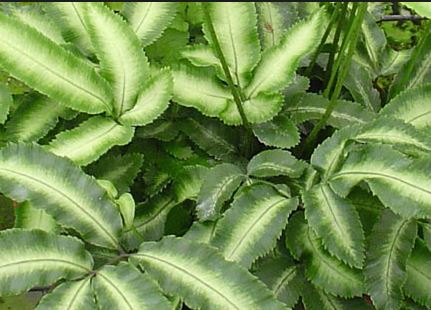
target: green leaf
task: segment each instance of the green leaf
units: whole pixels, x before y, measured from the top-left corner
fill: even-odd
[[[183,21],[186,29],[182,29],[180,30],[172,28],[167,28],[162,36],[155,42],[145,48],[145,51],[148,57],[153,63],[157,63],[157,65],[167,66],[171,67],[175,65],[180,62],[181,57],[181,51],[185,49],[190,40],[190,35],[187,29],[187,23]]]
[[[57,233],[59,232],[60,228],[54,219],[48,214],[44,210],[33,207],[30,202],[24,202],[15,208],[15,221],[14,228],[35,229],[40,229],[48,232]]]
[[[370,80],[374,79],[378,75],[381,63],[383,52],[387,44],[385,33],[382,28],[380,28],[372,14],[367,12],[361,25],[362,35],[362,40],[359,41],[357,45],[357,52],[354,57],[356,61],[361,64],[361,66],[367,69],[367,71],[371,73]]]
[[[431,180],[428,175],[423,172],[428,170],[431,164],[428,159],[413,160],[385,145],[366,145],[362,149],[350,153],[341,169],[330,177],[330,185],[335,192],[342,196],[346,196],[357,183],[364,180],[368,183],[373,193],[378,196],[384,205],[392,209],[394,212],[406,217],[429,217],[431,213],[431,192],[429,189],[431,185]]]
[[[282,107],[284,100],[283,96],[278,93],[260,93],[260,94],[252,98],[246,100],[242,102],[243,108],[249,122],[253,124],[265,122],[272,119],[276,115],[279,113]],[[227,107],[219,116],[223,122],[229,125],[238,125],[242,124],[242,119],[240,115],[237,107],[232,99],[228,101]]]
[[[283,16],[275,3],[267,2],[257,2],[256,4],[258,15],[258,28],[263,48],[263,49],[267,49],[274,46],[278,45],[283,36],[285,30],[286,30],[283,26]]]
[[[406,271],[407,273],[407,279],[403,288],[404,293],[411,298],[425,307],[431,308],[431,297],[429,293],[431,290],[431,271],[429,267],[431,262],[431,253],[429,249],[427,249],[424,243],[418,241],[407,261]]]
[[[406,298],[403,303],[402,306],[402,310],[427,310],[430,308],[426,308],[416,303],[411,300]]]
[[[116,14],[102,3],[87,3],[85,11],[85,23],[87,27],[100,64],[100,73],[110,84],[113,90],[114,96],[114,112],[118,117],[135,106],[136,100],[141,88],[141,83],[149,72],[147,60],[138,38],[133,31],[120,15]]]
[[[429,26],[424,28],[424,32],[416,45],[412,51],[409,59],[399,70],[400,73],[396,75],[394,81],[393,81],[389,90],[389,98],[393,98],[405,90],[412,89],[430,82],[431,74],[431,34]]]
[[[111,181],[120,193],[126,192],[131,185],[138,174],[143,163],[143,158],[142,154],[136,153],[128,153],[123,155],[106,155],[102,157],[95,163],[87,167],[86,171],[90,174],[95,176],[97,179],[101,179]]]
[[[172,77],[169,70],[165,69],[151,78],[145,85],[139,95],[136,101],[136,105],[131,109],[122,114],[119,120],[122,124],[133,126],[141,126],[146,125],[152,122],[162,114],[167,109],[171,98],[173,85]],[[141,83],[140,79],[138,82]]]
[[[162,294],[157,286],[149,276],[141,273],[138,269],[129,263],[123,262],[116,266],[106,265],[100,269],[92,280],[92,285],[96,295],[98,305],[101,310],[114,309],[132,309],[130,310],[159,309],[166,310],[170,309],[169,302]]]
[[[8,229],[0,232],[0,268],[2,271],[2,276],[0,279],[0,295],[17,295],[28,290],[33,287],[38,285],[42,286],[52,284],[61,279],[70,279],[75,277],[84,275],[92,270],[93,262],[91,256],[84,248],[84,244],[75,238],[55,235],[39,230]]]
[[[285,309],[285,307],[275,299],[270,291],[259,281],[243,268],[232,262],[225,261],[221,255],[213,248],[202,243],[193,242],[186,239],[167,237],[159,242],[144,242],[137,253],[130,258],[142,264],[147,272],[158,281],[163,290],[168,293],[181,296],[189,307],[208,310],[217,309]]]
[[[203,119],[195,117],[191,118],[187,118],[181,125],[181,130],[196,144],[210,155],[222,160],[227,160],[235,158],[238,152],[237,144],[239,143],[236,138],[236,132],[228,127],[215,120],[205,118]]]
[[[198,217],[201,221],[216,218],[220,215],[222,206],[223,206],[224,202],[230,199],[233,193],[245,179],[243,171],[233,164],[223,163],[212,168],[206,175],[206,179],[201,188],[198,197],[196,209]]]
[[[375,225],[371,235],[367,252],[367,258],[364,271],[367,290],[371,297],[377,309],[398,309],[402,300],[402,287],[407,277],[406,270],[406,263],[413,247],[417,232],[417,226],[414,220],[404,219],[388,210],[385,210],[379,220]]]
[[[423,238],[429,250],[431,251],[431,221],[428,220],[427,222],[421,222],[422,229],[423,233]]]
[[[47,147],[47,150],[59,156],[67,157],[79,165],[86,165],[96,160],[111,148],[116,145],[124,145],[130,142],[134,133],[134,128],[122,126],[117,123],[112,119],[100,116],[95,116],[85,121],[73,129],[68,131],[63,131],[56,136]]]
[[[46,97],[40,97],[24,103],[19,106],[11,116],[6,125],[6,135],[9,141],[24,142],[36,142],[47,134],[57,123],[59,119],[68,109],[61,105]]]
[[[419,14],[425,17],[431,18],[431,4],[430,4],[426,2],[400,2],[404,5],[412,9],[418,13]]]
[[[125,229],[132,227],[135,213],[135,202],[132,195],[129,193],[124,193],[124,194],[120,196],[118,200],[116,202],[123,219]]]
[[[99,113],[105,111],[111,112],[112,108],[111,104],[112,98],[111,91],[105,80],[99,76],[89,64],[73,55],[56,44],[33,28],[17,20],[2,14],[0,20],[0,65],[12,75],[38,91],[47,95],[58,102],[76,110],[92,114]]]
[[[339,259],[351,266],[361,268],[364,260],[364,235],[360,220],[358,213],[352,203],[348,200],[340,197],[333,192],[328,185],[323,184],[319,184],[304,193],[303,197],[305,212],[305,216],[310,226],[321,239],[323,244],[328,251]]]
[[[170,193],[163,192],[148,200],[144,203],[136,207],[134,225],[139,234],[146,240],[158,240],[163,236],[165,229],[165,225],[167,217],[170,211],[178,204],[174,195]],[[134,236],[132,229],[126,229],[123,235],[123,238],[127,245],[131,249],[136,249],[142,241]]]
[[[18,202],[29,201],[34,207],[42,209],[52,216],[61,225],[75,229],[88,242],[105,247],[114,248],[118,247],[118,238],[121,227],[121,219],[113,203],[108,200],[104,191],[93,178],[86,175],[70,161],[47,152],[37,145],[10,144],[0,150],[0,189],[2,193]]]
[[[429,153],[431,150],[431,138],[426,134],[425,134],[411,125],[402,121],[386,117],[380,117],[380,118],[368,124],[364,125],[354,139],[362,143],[381,143],[395,146],[402,152],[406,152],[406,149],[412,149]]]
[[[361,221],[362,226],[366,237],[371,234],[373,226],[379,218],[381,213],[384,209],[384,207],[378,198],[367,191],[359,188],[355,188],[352,192],[348,197],[348,198],[355,207],[359,214]]]
[[[142,42],[143,46],[149,45],[159,38],[172,21],[177,13],[177,3],[161,2],[138,2],[134,3],[126,3],[124,13],[134,31]]]
[[[183,166],[183,172],[177,176],[173,183],[173,190],[175,194],[176,199],[179,203],[184,201],[188,199],[196,200],[203,182],[205,181],[205,178],[209,170],[207,167],[199,165],[195,165],[191,166]]]
[[[346,127],[335,132],[332,136],[328,138],[315,149],[311,157],[311,163],[314,167],[320,171],[324,180],[331,176],[339,167],[344,160],[347,152],[346,147],[350,144],[352,139],[357,135],[361,127],[362,126],[356,125]]]
[[[217,57],[214,51],[211,46],[202,44],[195,44],[193,45],[187,46],[187,48],[181,51],[181,55],[187,59],[195,66],[200,67],[204,67],[213,66],[217,68],[223,78],[225,78],[222,69],[220,61]]]
[[[367,108],[368,110],[376,112],[380,110],[381,106],[381,101],[379,92],[374,88],[373,81],[374,79],[372,74],[363,67],[356,62],[352,61],[350,64],[348,73],[344,81],[344,85],[350,92],[352,96],[354,101],[361,104]]]
[[[66,41],[71,41],[87,54],[94,52],[87,26],[84,21],[84,14],[86,3],[80,2],[53,2],[45,6],[48,12],[48,14],[60,28]]]
[[[273,120],[263,123],[257,124],[253,126],[253,132],[259,141],[267,146],[271,146],[281,148],[290,148],[298,144],[300,140],[300,138],[298,130],[294,123],[287,116],[283,115],[278,115]]]
[[[281,256],[279,257],[274,257],[266,258],[255,273],[256,276],[270,288],[276,298],[287,305],[289,307],[293,307],[297,302],[300,296],[302,285],[302,275],[299,267],[288,262],[286,257]]]
[[[285,175],[291,178],[298,178],[303,172],[308,165],[304,162],[295,158],[289,151],[274,149],[272,150],[266,150],[261,152],[253,157],[248,164],[247,169],[247,173],[252,176],[259,177],[270,177],[274,176]]]
[[[200,242],[209,244],[214,235],[215,229],[217,222],[218,221],[211,221],[201,222],[195,221],[187,232],[183,237],[197,242]]]
[[[210,244],[218,248],[224,256],[226,260],[234,261],[247,268],[250,268],[253,262],[267,253],[275,246],[276,241],[280,236],[282,231],[286,225],[289,214],[298,206],[298,198],[288,199],[280,194],[269,185],[261,184],[257,184],[242,191],[235,199],[231,205],[231,208],[225,212],[223,217],[217,223],[213,239]]]
[[[107,180],[96,180],[99,185],[105,190],[111,200],[117,198],[118,194],[118,192],[113,183]]]
[[[305,275],[314,285],[328,293],[338,296],[349,298],[356,296],[361,296],[363,292],[363,284],[362,275],[359,270],[350,268],[326,252],[315,234],[308,226],[305,220],[302,212],[296,212],[289,220],[286,230],[286,244],[293,256],[297,259],[304,259],[305,263]]]
[[[208,4],[209,13],[219,45],[236,85],[245,86],[249,80],[251,70],[255,67],[260,58],[260,46],[258,38],[256,25],[257,21],[255,6],[252,2],[245,3],[235,2],[212,2]],[[212,39],[207,30],[207,24],[203,29],[207,39],[212,43]]]
[[[11,94],[8,88],[0,83],[0,124],[4,124],[7,118],[9,111],[9,110],[13,103],[13,99]]]
[[[62,283],[51,292],[43,296],[36,308],[36,310],[60,310],[64,309],[73,310],[91,310],[97,308],[94,297],[94,294],[90,285],[91,278],[87,278],[82,280]]]
[[[52,22],[47,15],[40,12],[29,10],[21,10],[17,9],[13,11],[13,15],[18,18],[21,22],[25,23],[34,28],[57,44],[66,44],[63,38],[60,30],[57,25]]]
[[[323,177],[327,178],[338,168],[341,161],[345,156],[347,152],[346,148],[354,140],[363,143],[379,143],[388,144],[396,147],[401,151],[407,154],[414,153],[429,152],[431,147],[431,141],[429,137],[410,125],[398,120],[382,116],[376,120],[362,126],[352,126],[344,128],[336,132],[329,138],[316,148],[311,158],[311,162],[313,166],[323,171]]]
[[[252,79],[244,91],[248,98],[255,96],[262,92],[276,92],[287,86],[293,80],[295,71],[299,63],[300,59],[312,51],[319,43],[323,29],[323,13],[319,11],[308,20],[297,23],[286,31],[286,35],[282,38],[280,44],[269,49],[263,53],[262,58],[256,67]]]
[[[382,60],[381,71],[379,75],[388,75],[395,74],[399,72],[402,72],[401,68],[409,59],[411,55],[411,50],[409,49],[404,50],[396,51],[391,48],[387,47],[386,50],[384,59]]]
[[[135,136],[144,139],[156,139],[162,141],[167,142],[171,141],[177,137],[179,130],[177,124],[172,120],[158,118],[153,122],[149,124],[144,127],[137,128]]]
[[[306,309],[309,310],[368,310],[375,309],[370,306],[366,304],[363,298],[346,299],[338,298],[316,287],[309,283],[305,283],[301,292],[302,300]]]
[[[323,116],[329,103],[329,100],[321,95],[310,93],[308,93],[303,96],[301,100],[292,101],[291,105],[289,102],[283,111],[288,112],[292,120],[296,123],[300,123],[309,120],[318,120]],[[360,105],[353,102],[342,100],[337,100],[337,103],[327,122],[330,126],[337,128],[343,128],[357,123],[362,124],[366,123],[374,119],[376,115],[370,111],[367,110]]]
[[[403,120],[404,122],[412,124],[415,128],[421,129],[426,128],[431,126],[431,84],[427,84],[411,89],[408,88],[393,99],[383,108],[379,114]]]
[[[217,116],[227,108],[228,102],[232,97],[231,93],[228,90],[216,77],[212,70],[205,70],[201,68],[197,69],[190,66],[183,65],[172,70],[174,82],[173,97],[176,102],[184,106],[195,108],[205,115],[210,116]]]

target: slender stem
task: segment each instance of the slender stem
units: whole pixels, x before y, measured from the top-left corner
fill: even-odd
[[[322,51],[324,45],[332,29],[333,25],[336,20],[338,16],[338,9],[341,4],[337,3],[335,8],[332,14],[329,22],[318,47],[312,58],[308,67],[306,70],[304,75],[309,76],[311,73],[312,69],[313,69],[319,55]]]
[[[337,102],[338,97],[340,94],[344,79],[348,71],[350,64],[350,62],[356,47],[356,43],[360,33],[361,25],[367,9],[367,2],[360,2],[358,10],[358,14],[353,17],[352,27],[348,30],[350,30],[346,35],[346,40],[349,41],[347,54],[340,63],[341,70],[336,82],[335,88],[333,93],[332,93],[330,101],[324,114],[320,120],[313,129],[309,136],[307,138],[304,145],[304,150],[308,153],[311,148],[314,144],[316,138],[319,132],[323,127],[330,116]]]
[[[346,18],[346,14],[348,6],[348,2],[344,3],[341,3],[341,10],[339,22],[337,26],[336,33],[335,31],[333,42],[333,48],[329,56],[328,62],[326,68],[326,75],[325,80],[327,85],[329,84],[330,74],[334,71],[330,71],[334,64],[335,56],[336,53],[338,49],[338,46],[341,33],[345,23]]]
[[[210,33],[213,45],[215,49],[222,66],[224,72],[226,77],[227,82],[231,91],[236,105],[244,126],[247,128],[251,128],[250,124],[247,118],[242,105],[241,94],[240,92],[234,84],[230,71],[228,67],[226,59],[225,59],[222,51],[210,16],[209,11],[208,3],[202,3],[204,14],[207,21],[208,29]]]
[[[353,24],[355,19],[356,12],[359,4],[354,2],[350,16],[350,20],[349,24],[348,29],[345,35],[342,43],[336,60],[334,65],[331,69],[331,74],[326,88],[324,92],[323,91],[323,96],[329,98],[329,96],[337,77],[339,66],[340,68],[341,61],[344,57],[344,53],[350,41],[350,36],[352,32],[353,28]]]
[[[142,236],[141,232],[140,234],[139,232],[134,224],[132,224],[131,229],[133,233],[135,236],[136,237],[142,242],[146,241],[144,240],[146,239]]]

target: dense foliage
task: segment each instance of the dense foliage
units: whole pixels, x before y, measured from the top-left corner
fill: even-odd
[[[325,309],[431,309],[431,22],[431,5],[427,3],[276,3],[168,2],[104,3],[67,2],[26,4],[2,3],[0,15],[0,189],[4,218],[13,211],[14,224],[0,232],[0,307],[9,296],[34,291],[43,292],[36,309]],[[389,22],[382,17],[393,14],[414,15],[414,19]]]

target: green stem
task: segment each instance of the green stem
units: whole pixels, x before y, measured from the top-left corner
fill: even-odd
[[[344,54],[350,42],[352,33],[354,29],[353,28],[354,21],[356,20],[356,12],[359,4],[358,3],[354,3],[351,12],[350,17],[350,21],[346,35],[345,35],[338,54],[334,65],[331,69],[331,74],[326,88],[324,92],[323,91],[323,96],[329,98],[330,93],[336,80],[336,79],[341,62],[344,58]]]
[[[133,224],[132,223],[131,229],[136,238],[140,240],[142,242],[146,241],[145,240],[145,239],[139,232],[136,228],[137,227]]]
[[[335,34],[333,40],[333,45],[332,43],[333,48],[329,56],[328,62],[326,68],[326,76],[325,80],[327,86],[329,83],[330,75],[331,69],[334,65],[335,55],[338,49],[338,46],[341,33],[344,26],[345,26],[346,14],[348,6],[348,2],[344,3],[340,3],[341,9],[340,17]]]
[[[305,76],[309,76],[311,73],[312,69],[313,69],[319,55],[322,51],[324,45],[332,29],[334,23],[338,16],[338,6],[341,4],[336,4],[336,7],[331,15],[330,21],[329,22],[320,42],[318,47],[311,60],[309,65],[304,74]]]
[[[244,126],[247,128],[251,128],[250,123],[249,123],[243,108],[242,103],[241,97],[241,92],[237,88],[234,83],[229,69],[227,63],[226,59],[225,59],[218,40],[211,18],[209,11],[208,3],[202,3],[204,14],[207,21],[208,30],[209,30],[214,48],[221,63],[223,70],[225,74],[228,85],[231,91],[236,105]]]
[[[357,41],[360,31],[362,22],[364,17],[367,10],[367,3],[362,1],[359,5],[358,12],[353,18],[352,25],[349,30],[344,41],[349,42],[348,47],[347,54],[340,62],[340,72],[337,79],[334,91],[331,96],[330,101],[324,114],[320,120],[313,129],[309,136],[307,138],[304,145],[304,150],[308,153],[313,146],[316,138],[319,132],[325,125],[327,121],[335,107],[342,88],[344,79],[347,74],[350,64],[351,59],[355,50]],[[341,49],[339,54],[343,53],[343,49]]]

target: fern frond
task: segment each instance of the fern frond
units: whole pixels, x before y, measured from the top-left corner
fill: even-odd
[[[273,149],[275,150],[266,150],[259,153],[252,158],[249,162],[247,166],[247,173],[252,176],[259,177],[269,177],[283,175],[287,176],[291,178],[298,178],[303,172],[307,166],[306,162],[296,159],[289,151]]]
[[[134,133],[134,128],[120,125],[110,118],[99,116],[95,116],[85,121],[78,126],[71,130],[61,132],[46,146],[47,150],[59,156],[67,157],[79,165],[86,165],[97,159],[115,145],[124,145],[130,142]]]
[[[257,21],[255,6],[253,2],[236,2],[213,2],[208,4],[209,12],[211,19],[219,45],[235,83],[243,87],[248,83],[251,71],[260,59],[260,46],[258,38],[256,25]],[[208,32],[206,24],[203,29],[207,39],[211,44],[212,39]]]
[[[261,93],[254,97],[249,99],[242,102],[243,108],[249,122],[253,124],[265,122],[270,120],[281,111],[284,99],[282,95],[278,93]],[[221,112],[219,116],[223,122],[229,125],[238,125],[242,124],[242,120],[237,107],[233,100],[228,100],[226,109]]]
[[[138,96],[136,103],[133,108],[123,113],[119,119],[120,123],[130,126],[143,126],[152,122],[162,114],[168,107],[172,94],[173,82],[169,69],[163,69],[149,80],[142,89]]]
[[[88,63],[78,58],[62,48],[33,28],[16,19],[0,14],[0,65],[13,76],[21,80],[31,87],[59,102],[73,109],[93,114],[105,111],[112,112],[112,91],[104,79],[98,75]]]
[[[217,218],[220,214],[224,202],[230,199],[233,193],[246,178],[242,170],[233,164],[223,163],[212,168],[206,175],[206,179],[201,188],[198,197],[196,209],[200,221]]]
[[[38,229],[53,233],[58,233],[60,230],[60,228],[56,221],[52,217],[43,210],[34,207],[27,201],[20,204],[15,210],[15,221],[14,228],[33,229]]]
[[[361,268],[364,260],[364,235],[359,216],[355,208],[349,200],[341,198],[332,191],[328,185],[320,184],[303,193],[303,197],[305,212],[305,216],[310,226],[322,240],[323,244],[328,251],[344,262],[356,268]]]
[[[404,293],[411,298],[425,307],[431,308],[431,297],[429,293],[431,290],[431,273],[429,268],[431,261],[431,252],[424,243],[417,239],[416,245],[407,261],[406,269],[407,275],[407,279],[403,287]]]
[[[402,300],[402,287],[407,277],[406,270],[407,259],[410,254],[413,247],[417,232],[417,226],[414,220],[403,219],[403,218],[386,209],[379,220],[375,225],[369,240],[369,244],[364,272],[367,289],[377,309],[398,309]]]
[[[102,3],[86,3],[84,12],[85,22],[98,58],[100,67],[99,73],[109,82],[113,90],[114,100],[114,112],[116,116],[120,116],[126,111],[130,110],[135,105],[137,97],[141,89],[142,82],[149,73],[149,65],[138,38],[128,24],[123,20],[121,16],[112,11]]]
[[[0,150],[0,189],[3,194],[19,202],[28,200],[33,206],[44,210],[54,218],[61,225],[75,229],[85,240],[96,245],[112,248],[118,248],[118,238],[121,228],[121,220],[119,214],[114,205],[106,196],[105,191],[98,185],[94,179],[86,175],[70,161],[47,152],[37,145],[10,144]]]
[[[362,275],[359,270],[351,268],[344,264],[340,261],[327,253],[323,248],[319,239],[307,224],[305,220],[302,212],[296,212],[289,220],[286,230],[286,244],[292,254],[296,259],[305,259],[305,274],[308,279],[319,288],[330,294],[343,297],[350,298],[354,296],[361,296],[364,290]]]
[[[176,15],[178,8],[178,3],[160,2],[137,2],[135,3],[126,3],[124,10],[124,13],[130,24],[133,30],[142,42],[143,46],[148,46],[160,37],[165,29],[166,29],[173,20]]]
[[[402,92],[393,99],[381,110],[380,114],[391,117],[403,120],[404,122],[409,123],[419,129],[425,128],[431,126],[431,84],[426,84],[410,89],[408,89]]]
[[[6,132],[9,141],[20,142],[36,142],[43,137],[58,123],[59,117],[63,115],[69,109],[62,105],[60,105],[46,97],[40,97],[24,103],[19,106],[11,116],[6,125]]]
[[[273,119],[264,123],[256,124],[253,127],[253,132],[259,141],[267,146],[272,146],[280,148],[290,148],[297,145],[300,141],[300,138],[298,130],[294,123],[287,116],[283,115],[278,115]]]
[[[106,265],[100,269],[92,280],[92,286],[96,294],[98,305],[100,310],[117,309],[136,309],[149,310],[156,309],[167,310],[171,309],[168,301],[157,286],[149,276],[140,272],[138,269],[129,263],[122,262],[116,266]]]
[[[84,244],[76,238],[56,235],[39,230],[9,229],[0,232],[0,267],[2,271],[2,275],[0,278],[0,295],[18,294],[26,291],[34,286],[41,285],[50,285],[61,279],[70,279],[78,276],[82,276],[91,271],[93,265],[93,261],[90,255],[84,248]]]
[[[244,91],[247,98],[253,97],[262,92],[276,92],[287,86],[293,80],[295,71],[299,63],[300,59],[312,51],[318,45],[323,27],[323,12],[319,11],[309,19],[298,23],[286,31],[286,35],[282,38],[280,43],[264,52],[260,61],[254,71],[253,76],[250,82],[246,87]]]
[[[367,145],[361,149],[350,153],[347,159],[339,171],[335,173],[329,178],[331,187],[342,196],[346,196],[357,183],[364,180],[368,183],[373,193],[378,196],[384,205],[390,208],[395,212],[406,217],[429,217],[431,214],[431,193],[429,189],[431,185],[431,180],[428,175],[424,171],[431,169],[431,162],[427,159],[419,159],[413,160],[385,145]]]
[[[60,310],[64,309],[73,310],[86,310],[95,309],[97,306],[95,300],[93,291],[90,284],[91,278],[87,278],[82,280],[62,283],[51,292],[43,296],[37,305],[36,310]]]
[[[256,259],[264,255],[274,247],[276,241],[280,236],[287,222],[289,214],[298,206],[298,198],[288,199],[282,196],[269,185],[257,184],[242,191],[235,199],[232,204],[230,209],[225,212],[223,217],[218,222],[216,226],[214,236],[210,244],[218,248],[227,260],[237,262],[248,269]]]
[[[228,89],[219,81],[212,70],[204,70],[201,68],[197,69],[190,66],[181,65],[177,68],[172,69],[172,73],[174,81],[173,93],[173,97],[176,102],[182,105],[195,108],[205,115],[210,116],[217,116],[227,108],[228,102],[232,97],[232,96]]]
[[[272,296],[273,295],[265,285],[237,264],[227,261],[212,247],[182,238],[165,237],[161,242],[144,242],[137,253],[130,258],[143,265],[145,269],[159,284],[165,292],[181,296],[190,308],[214,309],[264,309],[273,310],[286,308]],[[211,266],[210,271],[207,266]]]
[[[308,120],[316,120],[321,118],[324,114],[329,103],[329,100],[321,95],[319,95],[312,93],[308,93],[302,96],[302,99],[296,101],[288,102],[284,109],[295,123],[301,123]],[[337,103],[327,122],[330,125],[336,128],[343,128],[355,124],[364,124],[372,120],[378,115],[353,102],[344,100],[337,100]]]

